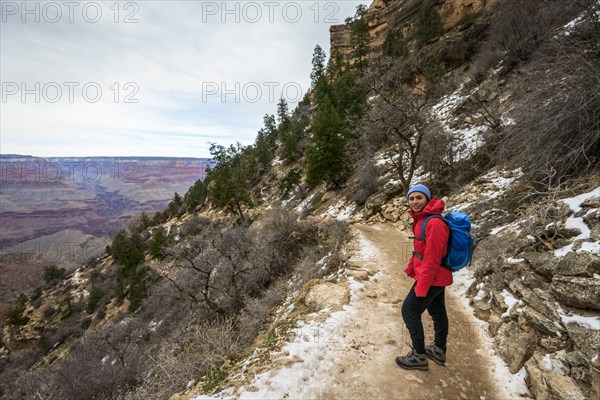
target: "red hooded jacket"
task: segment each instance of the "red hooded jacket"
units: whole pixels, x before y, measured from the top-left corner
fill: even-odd
[[[449,232],[449,229],[445,223],[438,218],[432,218],[427,223],[425,233],[426,241],[413,240],[414,251],[424,256],[422,260],[413,255],[411,258],[405,271],[408,275],[417,281],[415,288],[415,294],[420,297],[426,297],[430,286],[450,286],[453,282],[451,270],[440,265],[442,258],[446,255]],[[428,216],[434,214],[441,214],[444,209],[444,201],[432,197],[421,212],[416,213],[411,210],[409,212],[413,219],[413,235],[416,237],[421,237],[421,226],[424,219]]]

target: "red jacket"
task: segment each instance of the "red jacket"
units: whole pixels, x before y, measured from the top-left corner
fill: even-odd
[[[447,268],[440,265],[442,258],[446,255],[449,229],[445,223],[438,218],[432,218],[427,223],[425,233],[426,241],[414,240],[413,245],[415,251],[423,256],[423,260],[416,257],[412,256],[405,271],[408,275],[417,281],[415,288],[415,294],[420,297],[426,296],[430,286],[450,286],[453,282],[452,275],[452,271]],[[413,219],[413,235],[416,237],[421,237],[421,226],[424,219],[428,216],[434,214],[441,214],[444,209],[444,201],[432,198],[421,212],[416,213],[411,210],[409,212]]]

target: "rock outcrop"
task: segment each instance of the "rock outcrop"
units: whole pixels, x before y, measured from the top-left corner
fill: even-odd
[[[409,35],[416,16],[424,0],[398,0],[386,2],[382,0],[375,0],[369,8],[367,18],[369,33],[370,58],[377,58],[381,53],[381,49],[387,35],[391,32],[402,32],[405,37]],[[478,13],[498,0],[447,0],[442,2],[439,7],[439,12],[443,22],[444,31],[447,32],[457,27],[466,15]],[[345,59],[350,60],[350,54],[352,50],[350,29],[345,25],[335,25],[330,28],[330,54],[339,54]]]
[[[576,211],[565,206],[566,200],[524,209],[514,223],[505,220],[504,226],[490,230],[490,235],[479,241],[479,249],[476,253],[474,272],[479,282],[471,291],[473,295],[472,304],[478,317],[488,322],[490,333],[494,335],[497,352],[509,365],[511,372],[515,373],[524,367],[529,375],[533,394],[539,399],[581,399],[593,397],[600,385],[600,369],[597,364],[600,357],[600,257],[597,232],[600,222],[596,217],[599,208],[586,207]],[[591,198],[580,205],[595,204],[600,195],[594,197],[594,189],[589,194]],[[571,232],[566,229],[569,219],[571,226],[582,226]],[[589,231],[589,237],[578,236],[580,230]],[[554,219],[550,224],[544,219],[549,215]],[[573,219],[579,220],[582,225],[573,225]]]

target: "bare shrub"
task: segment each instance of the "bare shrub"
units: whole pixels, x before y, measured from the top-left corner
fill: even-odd
[[[126,394],[122,399],[132,400],[161,399],[169,398],[173,393],[185,389],[189,382],[195,382],[208,372],[211,368],[220,363],[227,357],[234,357],[240,354],[243,349],[240,343],[234,321],[229,319],[221,322],[205,322],[191,325],[177,334],[173,341],[164,344],[156,354],[149,355],[147,364],[149,371],[142,385]]]
[[[393,166],[406,192],[409,187],[416,168],[421,149],[422,140],[426,133],[427,129],[426,103],[427,99],[425,96],[416,95],[405,90],[398,90],[393,93],[373,88],[377,95],[374,101],[374,105],[368,115],[369,122],[367,126],[369,135],[374,136],[376,141],[387,143],[385,156]]]
[[[508,127],[500,158],[506,158],[516,153],[518,162],[525,165],[525,171],[530,179],[542,182],[547,186],[559,184],[567,178],[582,176],[597,168],[600,161],[600,50],[600,31],[597,21],[587,21],[579,24],[571,35],[560,35],[545,44],[536,55],[536,59],[527,70],[524,78],[532,89],[522,100],[524,106],[515,111],[515,124]]]
[[[280,303],[286,294],[287,288],[287,283],[285,279],[279,279],[272,284],[260,297],[247,299],[245,307],[239,314],[237,318],[238,339],[242,345],[246,346],[250,345],[259,332],[264,329],[267,323],[267,319],[274,307]]]
[[[184,223],[182,225],[179,230],[179,233],[182,238],[187,237],[191,235],[196,235],[200,233],[205,227],[211,224],[211,220],[205,217],[194,216],[188,220]]]
[[[374,163],[371,158],[369,158],[359,165],[356,172],[357,182],[350,197],[350,200],[355,202],[359,205],[363,205],[370,196],[378,191],[381,185],[379,181],[381,173],[381,168]]]
[[[421,164],[430,175],[429,183],[431,186],[441,190],[436,192],[444,192],[448,189],[439,187],[442,182],[448,181],[455,162],[460,157],[460,140],[442,129],[437,127],[431,130],[424,136],[420,159]]]
[[[498,60],[498,56],[493,56],[489,53],[498,54],[498,49],[502,50],[501,56],[504,61],[503,66],[503,73],[507,73],[513,68],[524,64],[545,40],[552,36],[554,29],[568,21],[581,10],[581,6],[574,2],[559,0],[532,1],[528,0],[505,0],[497,3],[497,10],[491,25],[489,40],[486,46],[485,54],[482,58],[488,65],[482,66],[486,69],[495,65]]]
[[[335,220],[331,220],[320,225],[319,230],[319,242],[324,246],[326,250],[332,252],[340,250],[343,245],[348,241],[348,235],[349,233],[348,224],[342,221]]]

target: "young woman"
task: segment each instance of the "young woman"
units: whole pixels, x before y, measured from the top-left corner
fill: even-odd
[[[423,185],[415,185],[408,191],[407,198],[410,209],[409,213],[413,219],[414,252],[405,271],[407,275],[416,280],[403,302],[402,311],[403,319],[410,334],[413,348],[406,356],[396,356],[396,362],[401,368],[428,370],[428,357],[438,364],[444,366],[446,359],[446,344],[448,332],[448,322],[445,304],[445,287],[452,284],[452,273],[450,269],[440,265],[442,258],[446,255],[449,233],[449,227],[439,218],[430,218],[427,222],[425,232],[425,241],[421,236],[421,226],[426,217],[436,214],[440,215],[444,209],[444,202],[431,197],[429,189]],[[433,344],[425,346],[424,333],[421,316],[426,309],[434,321],[435,339]]]

